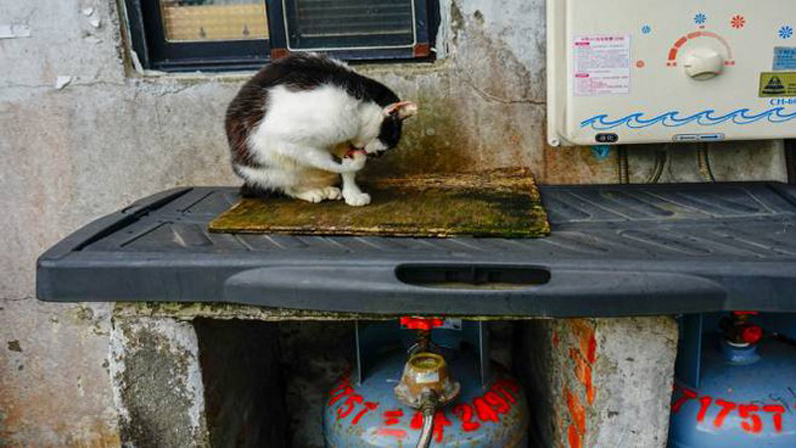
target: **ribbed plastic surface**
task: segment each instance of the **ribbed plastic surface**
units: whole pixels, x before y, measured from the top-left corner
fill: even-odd
[[[464,315],[511,315],[600,316],[715,311],[723,309],[756,309],[772,311],[796,311],[796,188],[782,184],[754,183],[748,184],[540,187],[553,232],[550,237],[538,239],[487,239],[471,238],[425,239],[378,237],[323,237],[210,234],[206,224],[237,200],[236,188],[195,188],[162,193],[84,227],[41,257],[38,282],[40,299],[56,301],[101,300],[218,301],[321,310],[378,313],[454,313]],[[489,269],[495,285],[489,283],[418,285],[399,280],[395,269],[422,270],[423,266]],[[502,268],[525,268],[550,272],[548,283],[504,288],[500,280]]]

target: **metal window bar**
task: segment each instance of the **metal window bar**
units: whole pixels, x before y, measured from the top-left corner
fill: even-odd
[[[431,47],[439,17],[438,0],[124,0],[133,50],[144,68],[168,71],[215,71],[259,68],[271,59],[284,56],[289,51],[322,51],[344,60],[423,60],[431,55]],[[256,13],[246,8],[259,8]]]
[[[415,4],[414,0],[282,0],[285,12],[285,26],[288,36],[288,48],[292,50],[328,50],[391,48],[411,48],[417,43]]]

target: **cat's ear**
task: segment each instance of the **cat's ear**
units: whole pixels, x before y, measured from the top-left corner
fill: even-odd
[[[418,107],[416,103],[409,101],[403,101],[391,104],[384,108],[384,112],[385,116],[396,114],[399,119],[403,120],[411,117],[415,115],[418,111]]]

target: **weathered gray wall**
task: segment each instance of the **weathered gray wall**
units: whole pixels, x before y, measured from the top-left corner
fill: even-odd
[[[29,25],[30,37],[0,39],[0,217],[4,237],[0,243],[0,442],[12,446],[117,446],[120,437],[108,371],[110,321],[108,305],[59,305],[38,303],[34,297],[34,260],[43,250],[88,221],[119,208],[137,198],[170,187],[184,185],[231,184],[235,181],[228,167],[221,122],[224,109],[245,76],[144,76],[130,73],[123,62],[125,51],[116,0],[0,0],[0,25]],[[587,149],[553,150],[544,146],[544,21],[543,0],[441,0],[443,20],[439,61],[433,64],[375,66],[362,69],[395,87],[402,96],[419,100],[422,106],[420,116],[409,127],[403,148],[370,169],[412,172],[521,164],[530,166],[544,182],[611,182],[616,180],[615,156],[599,163]],[[773,162],[778,155],[750,156],[749,145],[737,150],[767,178],[782,176]],[[724,163],[730,176],[738,163]]]
[[[119,431],[108,372],[110,322],[108,305],[41,304],[34,299],[34,261],[42,251],[88,221],[119,208],[137,198],[173,186],[235,183],[228,166],[222,124],[224,108],[246,76],[142,76],[125,69],[118,9],[115,0],[1,1],[0,24],[29,25],[31,36],[0,40],[0,207],[0,225],[6,234],[0,245],[0,440],[9,445],[110,446],[118,445]],[[411,127],[401,154],[378,161],[405,171],[452,169],[477,165],[539,164],[544,101],[542,52],[543,2],[465,0],[443,4],[448,58],[433,65],[367,67],[368,72],[394,86],[403,96],[419,99],[425,108]],[[70,83],[57,90],[58,78]]]

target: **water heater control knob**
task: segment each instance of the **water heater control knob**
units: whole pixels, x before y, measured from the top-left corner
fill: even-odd
[[[724,60],[721,54],[712,49],[706,48],[696,48],[686,55],[683,65],[687,74],[691,77],[697,80],[707,80],[718,76],[722,71]]]

